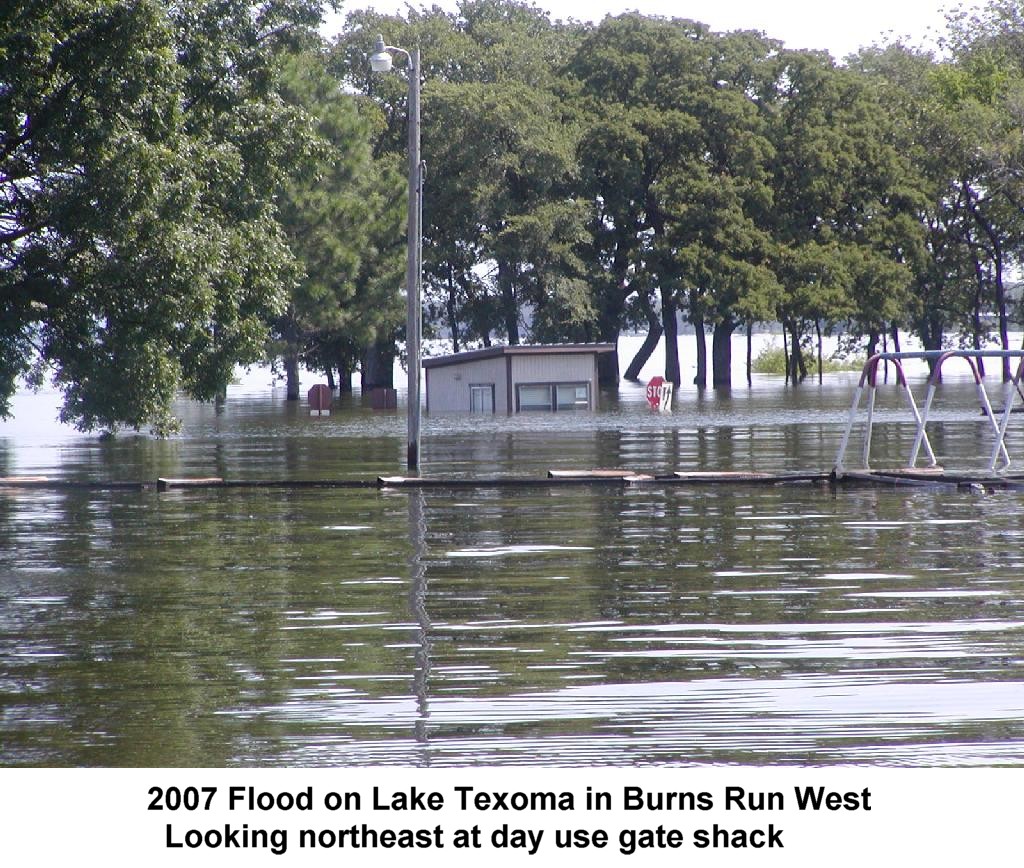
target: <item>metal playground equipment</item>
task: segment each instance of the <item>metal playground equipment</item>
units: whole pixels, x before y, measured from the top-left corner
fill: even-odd
[[[870,471],[870,454],[877,386],[878,366],[884,362],[892,362],[896,370],[897,384],[904,393],[916,426],[915,436],[906,469],[915,470],[922,447],[927,457],[928,468],[938,470],[938,463],[928,438],[926,428],[937,388],[940,384],[943,364],[950,358],[961,358],[966,361],[972,372],[982,410],[989,420],[996,436],[986,469],[990,473],[997,473],[996,466],[1001,456],[1003,462],[997,471],[1003,473],[1009,468],[1011,461],[1005,445],[1005,438],[1016,394],[1024,398],[1020,388],[1024,367],[1024,350],[942,350],[914,352],[882,353],[874,355],[865,363],[854,397],[845,431],[838,451],[833,473],[841,477],[845,470],[844,460],[864,391],[868,391],[867,415],[862,444],[861,458],[863,470]],[[1004,384],[1004,405],[997,420],[976,361],[982,358],[1004,359],[1009,358],[1018,360],[1016,371],[1010,380]],[[919,359],[933,361],[923,407],[919,410],[904,372],[902,362],[908,359]]]

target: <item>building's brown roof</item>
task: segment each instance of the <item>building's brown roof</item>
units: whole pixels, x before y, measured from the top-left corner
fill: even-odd
[[[585,343],[581,344],[566,344],[495,346],[450,355],[426,358],[422,360],[423,367],[428,368],[459,364],[465,362],[500,357],[506,355],[546,355],[579,354],[583,353],[596,354],[611,352],[616,349],[616,344],[600,343]]]

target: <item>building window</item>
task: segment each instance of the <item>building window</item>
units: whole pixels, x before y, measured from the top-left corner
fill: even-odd
[[[571,383],[569,384],[556,384],[554,387],[556,395],[556,410],[589,409],[590,405],[589,396],[589,384]]]
[[[518,409],[520,412],[586,409],[590,409],[590,384],[586,382],[535,384],[517,384]]]
[[[494,384],[470,384],[470,411],[474,413],[494,413]]]
[[[525,385],[521,384],[517,386],[519,412],[540,411],[552,411],[551,390],[550,385]]]

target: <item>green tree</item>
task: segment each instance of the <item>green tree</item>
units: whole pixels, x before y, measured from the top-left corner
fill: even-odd
[[[464,224],[476,239],[477,261],[487,282],[493,287],[494,325],[513,344],[520,343],[523,307],[543,308],[549,292],[563,286],[560,279],[573,272],[572,248],[582,225],[583,212],[570,195],[569,179],[574,168],[574,143],[570,129],[565,126],[556,101],[548,94],[511,81],[494,84],[435,85],[424,113],[435,133],[425,136],[425,158],[440,178],[453,179],[457,198],[468,211]],[[451,199],[442,195],[424,207],[429,231],[445,225],[449,215],[439,208]],[[460,129],[459,138],[443,134],[443,130]]]
[[[808,374],[802,348],[812,326],[819,335],[823,323],[860,324],[874,334],[909,304],[910,272],[898,252],[913,240],[907,234],[908,225],[900,217],[910,200],[901,185],[910,168],[899,153],[883,107],[858,71],[837,68],[826,54],[787,51],[779,81],[778,110],[775,121],[775,204],[771,223],[778,248],[776,272],[785,291],[778,315],[790,340],[789,377],[797,383]]]
[[[862,52],[856,66],[872,81],[894,125],[900,152],[906,156],[908,166],[899,174],[905,201],[898,218],[907,226],[899,258],[912,270],[911,298],[906,301],[882,298],[894,329],[901,320],[917,333],[926,349],[942,349],[951,332],[959,332],[973,347],[981,349],[988,339],[987,313],[1005,308],[1001,272],[1013,250],[1015,233],[1012,203],[995,179],[991,157],[999,137],[995,131],[1006,126],[998,101],[1006,76],[990,58],[936,60],[930,53],[894,45],[885,49]]]
[[[578,332],[589,315],[587,287],[579,279],[580,264],[574,252],[585,212],[573,198],[574,138],[571,103],[561,98],[555,67],[576,29],[553,25],[545,12],[529,4],[504,0],[469,0],[454,12],[410,10],[405,18],[360,11],[351,15],[334,49],[335,65],[351,88],[371,97],[382,107],[387,124],[377,142],[377,153],[405,154],[406,83],[401,76],[371,76],[365,56],[376,33],[386,34],[388,42],[408,48],[420,47],[423,67],[422,114],[423,156],[428,169],[424,205],[424,289],[429,311],[446,325],[457,349],[472,341],[490,342],[493,333],[518,344],[527,319],[536,323],[535,335],[566,336]]]
[[[706,382],[706,353],[703,340],[705,321],[712,326],[712,382],[715,387],[731,386],[731,336],[738,323],[771,320],[782,290],[770,265],[775,248],[767,225],[773,202],[771,167],[775,154],[770,138],[771,85],[778,43],[748,32],[714,36],[716,51],[711,75],[715,86],[699,90],[690,110],[699,121],[700,135],[696,159],[669,179],[664,197],[670,223],[666,235],[690,293],[689,308],[698,339],[698,371],[694,382],[703,387]]]
[[[680,379],[677,348],[676,313],[683,290],[683,275],[666,235],[669,225],[665,199],[667,179],[686,175],[699,157],[700,123],[688,109],[700,93],[712,86],[706,26],[691,21],[650,19],[632,14],[606,19],[583,39],[569,65],[570,74],[579,82],[587,120],[579,152],[584,191],[592,205],[586,256],[597,315],[597,337],[613,344],[629,318],[647,320],[648,339],[625,373],[634,378],[656,343],[658,334],[663,328],[666,342],[666,378],[677,384]],[[601,358],[603,382],[618,381],[618,355],[609,354]],[[652,293],[661,294],[661,325],[652,302]]]
[[[286,309],[274,325],[273,355],[284,359],[288,399],[299,398],[298,368],[300,360],[325,372],[332,383],[337,369],[343,389],[350,384],[351,373],[366,351],[378,341],[391,341],[405,314],[397,289],[404,260],[401,225],[404,214],[404,182],[390,158],[374,160],[371,151],[372,121],[377,112],[372,104],[340,91],[337,80],[327,72],[324,55],[311,50],[298,56],[287,69],[281,87],[282,99],[312,120],[314,148],[310,158],[294,168],[286,179],[279,198],[279,219],[301,272],[290,293]]]
[[[281,57],[314,37],[320,6],[312,0],[275,0],[257,5],[239,0],[179,0],[12,0],[0,9],[0,299],[0,412],[6,412],[19,375],[39,384],[49,375],[64,394],[61,417],[84,430],[149,425],[163,431],[174,425],[169,406],[177,388],[205,400],[222,390],[237,362],[255,360],[261,352],[268,319],[279,311],[295,270],[272,202],[285,165],[300,159],[306,147],[302,119],[278,100],[275,89]]]
[[[583,42],[570,68],[580,80],[591,120],[583,138],[581,173],[593,208],[589,253],[601,339],[612,341],[626,322],[648,322],[647,340],[625,373],[634,379],[664,331],[666,343],[665,377],[679,383],[676,313],[682,309],[694,325],[698,359],[695,383],[703,388],[707,377],[706,325],[713,327],[714,384],[729,385],[731,336],[737,322],[771,318],[778,290],[775,274],[768,265],[772,244],[765,217],[772,203],[769,116],[778,43],[750,33],[713,34],[703,24],[682,20],[653,20],[634,14],[606,20]],[[651,298],[660,294],[660,322]]]
[[[960,151],[959,191],[972,226],[964,231],[964,241],[970,248],[980,296],[988,284],[991,310],[996,316],[999,347],[1009,349],[1009,318],[1006,279],[1024,260],[1024,71],[1024,11],[1019,3],[993,0],[970,17],[961,11],[950,16],[949,44],[954,61],[937,70],[935,78],[940,101],[971,146]],[[1002,360],[1002,378],[1009,381],[1012,367],[1008,358]]]

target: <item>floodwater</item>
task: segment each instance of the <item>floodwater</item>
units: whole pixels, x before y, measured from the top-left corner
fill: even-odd
[[[366,489],[54,490],[0,488],[0,764],[62,766],[230,766],[729,763],[1024,766],[1024,493],[914,489],[653,485],[454,489],[413,492]],[[720,395],[683,388],[669,415],[649,412],[639,385],[604,395],[602,412],[513,418],[433,417],[424,421],[423,473],[449,477],[543,476],[549,468],[625,467],[634,470],[829,470],[841,437],[855,377],[835,375],[795,390],[768,376]],[[128,434],[104,442],[51,424],[54,395],[19,395],[16,420],[0,424],[0,476],[40,474],[75,480],[154,480],[159,476],[221,476],[231,479],[368,479],[403,472],[404,412],[377,413],[347,398],[329,419],[311,419],[258,376],[232,388],[222,408],[181,403],[184,432],[168,441]],[[952,378],[937,403],[931,443],[947,468],[986,464],[991,441],[969,381]],[[913,435],[895,388],[880,403],[874,455],[879,466],[903,464]],[[1010,454],[1024,462],[1024,426],[1011,424]]]

